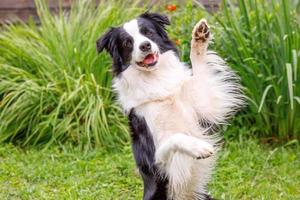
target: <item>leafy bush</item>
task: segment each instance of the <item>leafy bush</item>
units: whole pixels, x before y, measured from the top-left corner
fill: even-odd
[[[60,10],[56,16],[50,13],[44,1],[38,0],[36,4],[41,23],[38,27],[33,23],[6,26],[0,34],[0,142],[7,141],[17,141],[22,145],[49,144],[67,141],[78,144],[87,149],[95,145],[100,146],[113,146],[121,142],[127,141],[128,135],[125,120],[120,111],[119,107],[115,105],[110,88],[111,83],[110,60],[106,54],[97,55],[95,44],[97,38],[110,26],[117,25],[139,13],[134,5],[125,11],[119,8],[129,7],[120,1],[112,3],[102,3],[96,8],[94,1],[84,0],[76,1],[68,14]]]
[[[279,1],[273,0],[263,1],[239,0],[237,6],[228,0],[223,2],[222,11],[218,14],[216,18],[219,23],[216,27],[221,27],[216,33],[215,47],[224,57],[228,57],[228,61],[233,68],[238,71],[242,79],[246,94],[249,98],[249,105],[247,109],[237,121],[243,126],[251,130],[259,135],[268,136],[273,136],[289,138],[294,137],[299,137],[300,131],[300,64],[299,60],[300,52],[300,19],[299,14],[300,2],[289,0],[283,0]]]
[[[126,119],[122,115],[120,109],[114,102],[114,96],[110,88],[111,83],[110,60],[107,54],[96,55],[95,41],[108,27],[120,24],[144,11],[133,3],[128,9],[128,2],[117,1],[103,2],[96,8],[92,0],[76,0],[69,13],[65,13],[60,9],[56,16],[51,15],[43,0],[37,0],[36,3],[41,24],[37,26],[33,21],[28,24],[21,23],[16,25],[5,26],[0,33],[0,142],[7,141],[17,142],[23,145],[29,145],[60,143],[67,141],[77,144],[86,149],[96,146],[114,147],[128,141],[128,136]],[[237,130],[241,132],[248,130],[264,136],[299,137],[300,129],[300,93],[299,89],[300,73],[299,65],[300,35],[298,6],[290,4],[293,0],[271,1],[252,1],[240,0],[238,4],[224,1],[221,10],[215,17],[217,24],[212,23],[214,18],[198,6],[193,5],[191,1],[179,6],[175,12],[166,11],[172,22],[169,32],[172,39],[177,43],[184,61],[189,62],[191,31],[196,22],[203,17],[208,18],[215,38],[212,48],[227,58],[230,65],[241,75],[246,94],[249,98],[249,106],[234,121],[233,132]],[[164,9],[160,4],[158,9]]]
[[[104,1],[96,8],[94,1],[84,0],[76,0],[68,14],[59,9],[57,15],[51,15],[44,0],[36,0],[36,4],[41,24],[37,26],[34,22],[14,24],[5,27],[0,34],[0,142],[8,141],[17,142],[22,146],[43,144],[47,146],[56,143],[69,142],[80,145],[86,149],[96,146],[114,147],[128,141],[128,135],[126,119],[122,115],[120,108],[114,103],[114,96],[111,90],[111,75],[109,71],[111,62],[107,54],[96,55],[95,41],[108,27],[119,25],[144,11],[138,0],[132,0],[129,8],[129,2],[115,1]],[[180,30],[169,29],[174,40],[176,40],[178,31],[185,33],[179,37],[182,42],[180,47],[184,60],[188,60],[190,33],[194,25],[203,13],[195,12],[190,1],[186,6],[182,6],[175,12],[164,11],[164,6],[159,5],[151,10],[160,10],[169,16],[175,24],[180,24]],[[195,16],[189,14],[193,11]]]

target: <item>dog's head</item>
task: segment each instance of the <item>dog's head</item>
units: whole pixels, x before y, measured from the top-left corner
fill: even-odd
[[[105,49],[110,53],[113,61],[113,72],[117,75],[124,71],[129,67],[133,67],[138,70],[149,71],[157,69],[160,55],[169,50],[177,51],[173,43],[169,39],[164,27],[170,24],[170,20],[166,16],[155,13],[150,13],[146,12],[138,17],[124,24],[123,26],[110,28],[101,38],[97,40],[97,49],[99,53]]]

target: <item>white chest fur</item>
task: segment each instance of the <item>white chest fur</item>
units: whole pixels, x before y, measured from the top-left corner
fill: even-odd
[[[118,99],[125,112],[127,112],[132,108],[134,108],[150,101],[156,100],[163,99],[173,94],[182,85],[183,81],[190,77],[190,70],[182,63],[179,60],[172,51],[168,51],[161,55],[157,65],[158,65],[157,70],[149,72],[145,71],[141,71],[131,66],[118,77],[114,78],[113,83],[113,87],[116,91],[118,95]]]
[[[201,137],[201,133],[204,131],[200,131],[197,115],[190,101],[184,96],[183,87],[181,86],[175,91],[167,97],[163,99],[149,102],[136,107],[135,111],[139,115],[144,117],[151,132],[153,136],[154,141],[157,146],[166,139],[168,139],[172,134],[181,133],[197,137]]]

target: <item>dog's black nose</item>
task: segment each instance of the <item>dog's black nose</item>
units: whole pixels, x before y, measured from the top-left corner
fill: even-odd
[[[144,41],[146,42],[141,43],[139,47],[141,51],[146,52],[151,50],[151,43],[148,41]]]

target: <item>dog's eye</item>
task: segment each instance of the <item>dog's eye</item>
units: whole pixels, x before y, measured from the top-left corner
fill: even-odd
[[[149,37],[153,36],[154,33],[152,32],[154,31],[148,30],[145,31],[146,36],[150,36]]]
[[[132,45],[132,40],[128,39],[129,40],[125,40],[123,44],[124,47],[128,48],[132,48],[133,44]]]
[[[152,37],[154,35],[154,31],[151,29],[146,27],[142,27],[140,31],[142,34],[148,37]]]

